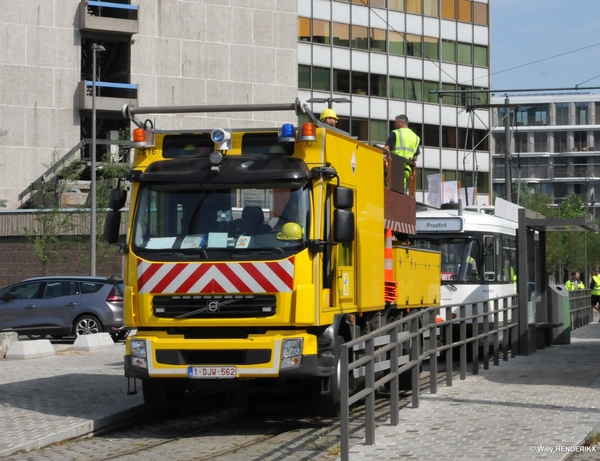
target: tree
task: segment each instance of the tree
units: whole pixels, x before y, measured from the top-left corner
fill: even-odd
[[[37,204],[32,229],[23,229],[26,236],[32,244],[34,252],[42,264],[42,275],[45,275],[48,263],[61,260],[63,249],[77,249],[82,256],[76,263],[81,267],[90,267],[89,239],[80,238],[85,234],[89,235],[89,224],[85,227],[85,218],[89,217],[89,199],[88,208],[64,210],[61,206],[62,185],[78,180],[80,175],[79,162],[75,161],[68,165],[61,164],[56,149],[52,155],[52,162],[48,169],[55,171],[52,181],[43,181],[40,188],[32,193],[32,202]],[[103,223],[110,191],[116,184],[117,178],[121,178],[131,168],[130,164],[119,162],[127,151],[125,147],[119,147],[119,158],[112,158],[110,152],[104,156],[100,165],[96,188],[97,207],[96,252],[96,264],[101,265],[117,256],[118,248],[108,245],[102,238]],[[122,133],[123,140],[129,134]],[[74,238],[64,238],[70,234]]]
[[[548,232],[547,237],[546,253],[547,257],[547,271],[563,275],[565,271],[584,270],[588,262],[588,257],[586,253],[586,236],[581,232]],[[588,214],[586,204],[582,202],[581,198],[573,193],[568,196],[559,206],[558,209],[553,210],[546,208],[545,213],[536,209],[548,218],[557,217],[568,219],[571,218],[585,218]]]
[[[46,275],[47,263],[60,260],[61,256],[60,248],[68,246],[68,242],[60,237],[72,231],[74,227],[73,218],[73,212],[68,213],[63,211],[60,206],[60,191],[57,187],[58,181],[43,181],[39,190],[33,191],[31,200],[37,204],[33,219],[34,225],[30,228],[24,228],[24,234],[32,244],[34,253],[40,261],[42,275]],[[58,153],[55,149],[52,154],[52,166],[58,162]]]
[[[100,174],[99,180],[97,182],[97,229],[96,234],[97,238],[96,243],[96,256],[97,266],[114,257],[119,249],[113,245],[108,244],[103,238],[103,234],[104,220],[107,212],[110,190],[116,187],[118,179],[124,177],[126,172],[132,168],[129,164],[116,162],[107,155],[103,159],[103,168]]]
[[[515,199],[515,203],[526,208],[531,209],[535,194],[532,193],[531,189],[527,186],[527,182],[519,179],[513,183],[513,196]]]
[[[129,147],[127,147],[130,137],[129,129],[119,130],[118,145],[118,151],[116,156],[108,152],[103,156],[96,183],[96,265],[100,266],[118,255],[119,248],[104,241],[103,236],[104,219],[107,211],[110,192],[117,184],[118,179],[124,177],[127,172],[131,170],[131,164],[123,161],[126,160],[129,153]],[[81,260],[90,268],[89,238],[88,241],[80,243],[80,254],[84,255]],[[91,205],[88,199],[88,206]]]

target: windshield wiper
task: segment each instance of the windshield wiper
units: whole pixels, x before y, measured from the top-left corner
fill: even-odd
[[[273,252],[281,254],[285,254],[284,250],[280,247],[264,247],[260,248],[252,249],[259,253],[262,252]]]
[[[205,249],[200,248],[196,248],[194,249],[185,250],[179,249],[172,250],[140,249],[136,253],[143,254],[147,252],[157,257],[169,257],[175,256],[182,257],[186,257],[194,259],[209,259]]]
[[[267,255],[275,253],[276,254],[280,254],[284,255],[285,254],[284,250],[280,247],[262,247],[260,248],[251,248],[239,249],[233,253],[233,257],[246,257],[249,255],[259,255],[257,254]]]

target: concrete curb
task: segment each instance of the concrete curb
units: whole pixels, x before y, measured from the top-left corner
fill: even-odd
[[[5,356],[6,359],[13,360],[23,360],[47,357],[55,355],[55,350],[49,340],[45,339],[39,339],[41,340],[21,341],[23,342],[18,341],[13,343],[8,350]]]
[[[85,351],[89,352],[112,348],[114,348],[115,345],[113,340],[109,333],[104,332],[100,333],[88,335],[82,335],[76,338],[72,348],[73,351]]]
[[[62,442],[90,434],[95,433],[124,421],[134,418],[145,413],[145,405],[140,405],[118,413],[96,420],[85,420],[80,424],[65,430],[54,433],[35,441],[13,446],[6,450],[0,452],[0,458],[8,456],[22,451],[27,452],[39,449],[52,444]]]
[[[9,350],[10,346],[14,343],[18,341],[18,333],[14,332],[7,332],[3,333],[0,333],[0,352],[5,352]]]

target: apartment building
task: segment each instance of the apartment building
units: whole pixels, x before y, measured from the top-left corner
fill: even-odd
[[[600,95],[588,92],[564,92],[550,94],[512,95],[492,97],[492,103],[503,106],[492,111],[493,135],[492,145],[493,161],[493,191],[500,197],[506,196],[506,157],[509,152],[512,183],[520,179],[532,193],[548,195],[557,205],[573,192],[593,210],[598,207],[596,191],[600,185]],[[508,143],[505,131],[507,113],[510,117]]]
[[[462,186],[476,187],[478,204],[489,204],[491,193],[491,156],[488,145],[489,110],[475,108],[488,97],[473,90],[489,88],[490,40],[489,0],[232,0],[228,2],[168,0],[53,0],[11,1],[0,19],[0,130],[0,200],[6,200],[8,209],[27,207],[32,187],[53,179],[48,167],[56,158],[81,161],[81,180],[89,180],[94,102],[96,111],[97,163],[107,154],[121,156],[112,144],[130,125],[120,114],[124,103],[151,106],[292,102],[297,95],[303,100],[331,101],[310,103],[316,113],[331,104],[341,117],[339,127],[372,144],[384,144],[394,116],[405,112],[423,141],[418,173],[419,201],[427,202],[428,175],[443,173],[446,181],[460,180]],[[295,120],[294,114],[280,113],[169,115],[153,117],[156,126],[167,129],[272,125]]]

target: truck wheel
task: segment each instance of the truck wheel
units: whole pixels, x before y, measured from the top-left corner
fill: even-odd
[[[338,336],[334,352],[335,364],[335,369],[332,376],[325,378],[315,378],[312,384],[313,407],[318,415],[326,417],[335,417],[340,415],[340,378],[341,374],[340,353],[341,345],[345,342],[343,336]]]
[[[183,392],[177,390],[176,383],[168,379],[142,379],[142,387],[144,402],[149,412],[156,417],[163,418],[177,416],[179,412],[179,407],[178,403],[183,399]]]

